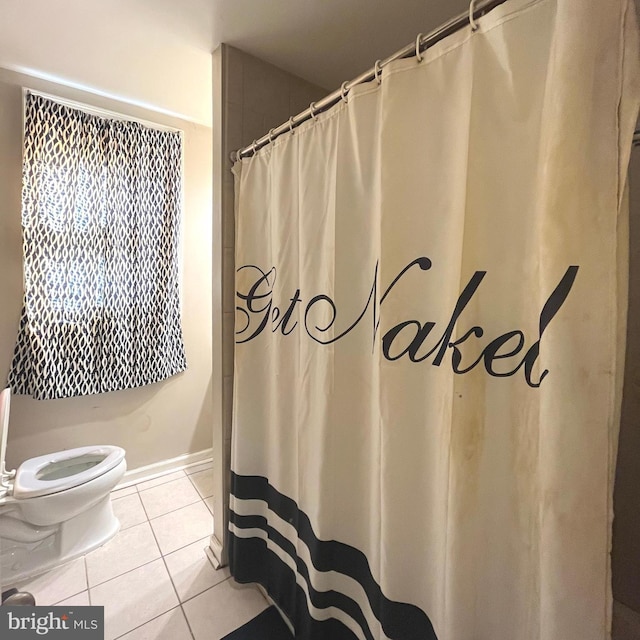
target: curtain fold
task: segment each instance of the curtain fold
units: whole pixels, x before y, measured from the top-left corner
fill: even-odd
[[[26,95],[22,206],[25,298],[9,381],[14,392],[44,399],[93,394],[139,386],[162,380],[187,368],[181,328],[178,282],[178,242],[181,201],[181,135],[177,132],[156,130],[137,123],[104,118],[74,109],[35,94]]]
[[[479,31],[461,30],[425,52],[423,61],[399,60],[383,69],[382,82],[356,86],[342,103],[236,165],[236,337],[229,566],[238,581],[260,581],[292,622],[300,639],[603,640],[610,635],[610,581],[611,497],[620,401],[620,366],[625,336],[628,205],[623,197],[629,153],[640,97],[637,30],[633,5],[623,0],[510,0],[479,20]]]

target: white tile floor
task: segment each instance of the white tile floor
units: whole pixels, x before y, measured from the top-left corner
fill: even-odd
[[[269,605],[256,588],[239,585],[230,577],[227,569],[214,570],[204,552],[212,531],[212,500],[213,474],[209,463],[166,475],[112,493],[114,510],[121,523],[121,530],[109,543],[84,557],[17,586],[32,593],[39,605],[81,606],[90,604],[105,606],[105,640],[217,640],[256,616]]]

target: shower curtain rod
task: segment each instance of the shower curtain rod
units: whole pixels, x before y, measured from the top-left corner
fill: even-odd
[[[375,79],[380,74],[381,69],[393,61],[417,55],[453,33],[470,24],[470,11],[466,11],[424,36],[419,34],[415,42],[410,44],[383,60],[377,61],[375,66],[352,80],[342,84],[341,88],[335,91],[316,103],[312,103],[308,109],[292,117],[287,121],[252,143],[252,144],[237,151],[231,152],[231,158],[232,162],[244,157],[251,157],[256,151],[265,146],[281,135],[288,132],[329,108],[345,97],[349,90],[355,86]],[[477,0],[473,9],[473,19],[478,18],[507,1],[505,0]]]

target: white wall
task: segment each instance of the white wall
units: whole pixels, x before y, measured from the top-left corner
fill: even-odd
[[[190,31],[191,27],[157,4],[133,0],[0,0],[0,385],[6,381],[16,336],[22,296],[22,273],[20,211],[22,114],[21,85],[109,110],[183,129],[185,150],[182,293],[183,329],[189,370],[166,381],[146,387],[86,397],[41,402],[17,395],[12,403],[8,463],[14,466],[27,458],[47,452],[96,443],[118,444],[125,448],[130,469],[211,447],[212,393],[211,389],[212,155],[211,109],[212,101],[211,58],[208,44]],[[203,34],[209,27],[199,24]]]
[[[109,110],[179,128],[184,130],[184,184],[182,294],[183,327],[188,370],[166,381],[140,388],[92,396],[49,401],[38,401],[22,396],[15,396],[12,403],[7,463],[14,467],[25,459],[53,451],[92,444],[115,444],[126,448],[129,468],[134,468],[212,447],[211,336],[211,275],[212,271],[211,212],[212,139],[210,128],[159,114],[123,103],[0,69],[0,385],[6,382],[14,347],[22,301],[22,269],[20,213],[22,115],[22,85]]]
[[[210,47],[195,36],[189,28],[156,4],[136,0],[0,0],[0,67],[38,75],[61,83],[84,87],[100,93],[160,109],[211,127],[211,62]]]

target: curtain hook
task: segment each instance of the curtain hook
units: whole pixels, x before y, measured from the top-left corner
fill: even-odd
[[[273,141],[273,136],[274,128],[271,128],[268,133],[269,143],[272,143]]]
[[[315,102],[311,102],[309,108],[311,116],[314,121],[317,120],[317,115],[315,112],[316,104]]]
[[[476,0],[470,0],[469,11],[469,21],[471,28],[472,32],[476,32],[478,30],[479,26],[477,22],[474,17]]]
[[[290,117],[288,121],[289,127],[289,132],[293,134],[294,123],[293,122],[293,117],[294,116]]]
[[[347,97],[348,91],[347,84],[348,86],[348,81],[346,81],[342,83],[341,88],[341,96],[343,101],[347,103]]]
[[[382,71],[381,64],[381,60],[377,59],[375,63],[374,68],[374,76],[376,80],[378,85],[380,85],[382,80],[381,75]]]
[[[257,140],[254,139],[254,140],[251,145],[251,147],[253,155],[254,155],[257,153],[256,144],[257,144]]]
[[[416,38],[415,49],[415,55],[418,63],[422,62],[423,58],[423,57],[420,50],[422,35],[424,34],[420,33],[419,33]]]

